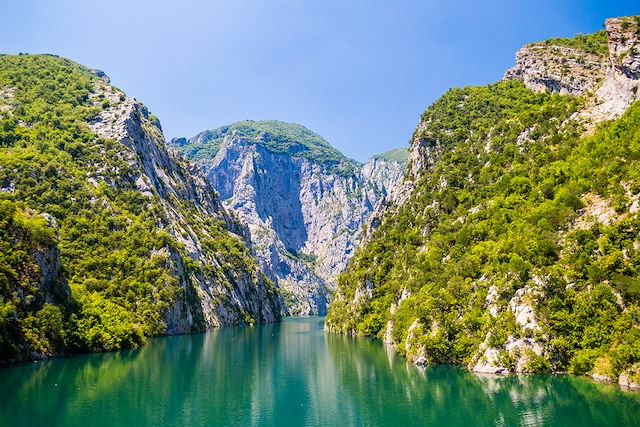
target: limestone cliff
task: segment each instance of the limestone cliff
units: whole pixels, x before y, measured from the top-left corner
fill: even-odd
[[[173,146],[195,162],[197,169],[206,175],[210,183],[219,193],[226,206],[236,213],[249,226],[252,244],[265,274],[280,287],[289,314],[324,314],[338,275],[344,269],[358,242],[362,227],[367,217],[403,175],[404,165],[401,159],[388,160],[382,157],[371,158],[364,166],[346,158],[332,148],[320,137],[301,126],[272,121],[268,122],[242,122],[212,131],[204,132],[192,138],[173,141]]]
[[[608,40],[609,58],[607,72],[603,85],[596,91],[596,104],[589,113],[597,122],[616,118],[623,114],[630,105],[640,98],[640,17],[624,18],[607,19],[605,23]]]
[[[216,193],[200,175],[188,172],[187,166],[168,151],[159,122],[142,104],[116,90],[108,84],[107,77],[103,75],[97,82],[92,97],[96,101],[108,100],[108,107],[102,109],[101,113],[90,121],[89,127],[100,138],[117,141],[124,149],[120,151],[121,158],[129,168],[118,175],[118,180],[124,180],[135,186],[139,192],[149,198],[156,197],[161,204],[163,216],[158,219],[172,236],[182,245],[190,259],[223,271],[222,275],[208,275],[188,270],[176,249],[171,244],[157,252],[167,258],[167,265],[180,280],[184,295],[195,292],[197,302],[195,306],[187,300],[179,300],[166,312],[167,334],[184,333],[203,328],[247,321],[272,322],[280,317],[280,304],[276,293],[257,271],[253,270],[251,264],[238,266],[234,269],[225,268],[224,254],[208,250],[203,246],[203,241],[210,237],[204,225],[206,220],[215,219],[223,222],[227,232],[241,239],[245,244],[249,244],[249,234],[245,226],[223,207]],[[95,187],[106,178],[99,173],[99,167],[89,178]],[[123,185],[106,180],[111,185]]]
[[[573,39],[552,39],[544,42],[527,45],[517,52],[515,66],[506,72],[504,78],[521,81],[533,91],[575,95],[590,95],[590,101],[581,115],[582,119],[596,123],[619,117],[634,101],[640,98],[639,90],[640,82],[640,44],[639,21],[637,17],[607,18],[604,30],[592,35],[581,35]]]
[[[215,192],[201,174],[193,174],[186,162],[168,151],[160,123],[142,104],[111,85],[106,74],[52,55],[0,55],[0,195],[3,241],[0,250],[0,282],[12,284],[0,288],[0,361],[22,360],[43,355],[120,349],[142,345],[149,336],[195,332],[224,324],[246,324],[277,321],[281,316],[281,298],[273,284],[262,274],[249,245],[249,229],[224,207]],[[21,251],[10,232],[24,226],[36,242]],[[57,233],[54,239],[41,223],[28,218],[40,214]],[[23,299],[16,286],[25,288]]]
[[[516,53],[516,65],[505,73],[504,78],[522,81],[526,86],[535,91],[545,91],[562,94],[580,95],[593,90],[604,79],[607,68],[606,33],[602,31],[592,36],[580,36],[568,43],[563,39],[554,39],[539,43],[535,43],[525,46]],[[576,40],[584,40],[585,44],[580,44]]]
[[[54,219],[48,214],[40,214],[10,202],[2,201],[0,205],[0,247],[3,251],[0,255],[2,266],[2,292],[0,300],[0,365],[10,362],[22,361],[31,358],[42,358],[58,354],[61,350],[55,345],[47,345],[40,342],[50,338],[33,334],[25,335],[21,326],[21,319],[32,313],[41,312],[46,305],[54,310],[70,304],[70,290],[62,271],[58,241],[58,227]]]

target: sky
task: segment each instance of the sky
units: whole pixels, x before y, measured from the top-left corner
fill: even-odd
[[[173,0],[169,1],[105,0],[0,0],[0,53],[50,53],[66,57],[89,67],[106,71],[113,84],[144,103],[160,119],[167,139],[195,134],[240,120],[274,119],[302,124],[318,133],[347,156],[362,161],[375,154],[397,147],[406,147],[422,112],[450,87],[487,84],[500,80],[505,70],[513,65],[516,50],[530,42],[599,31],[606,17],[640,14],[640,3],[636,1],[529,1],[335,0]]]

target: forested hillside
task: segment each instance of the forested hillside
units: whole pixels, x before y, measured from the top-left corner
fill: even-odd
[[[375,336],[388,341],[415,363],[456,363],[481,372],[568,372],[636,384],[640,351],[640,215],[640,104],[636,103],[638,74],[634,74],[638,19],[607,20],[611,59],[602,59],[606,72],[595,71],[586,60],[602,54],[603,32],[569,41],[562,39],[524,48],[518,55],[517,67],[506,74],[509,79],[489,86],[452,89],[425,111],[413,137],[407,183],[411,193],[405,201],[389,208],[369,243],[359,250],[339,281],[339,291],[326,322],[329,330]],[[577,75],[566,74],[555,79],[560,63]]]
[[[280,313],[277,291],[261,274],[246,245],[246,230],[223,208],[214,193],[199,177],[189,177],[185,167],[166,151],[159,121],[143,106],[110,85],[103,72],[89,70],[66,59],[45,55],[0,56],[0,204],[2,248],[0,255],[0,362],[75,352],[111,350],[139,346],[148,336],[193,331],[223,323],[274,321]]]

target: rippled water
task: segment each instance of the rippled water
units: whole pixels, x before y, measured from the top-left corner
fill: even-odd
[[[624,392],[614,386],[597,384],[583,378],[543,376],[498,377],[477,375],[453,367],[416,368],[377,341],[327,334],[322,331],[322,318],[286,319],[280,324],[251,327],[227,327],[199,335],[161,338],[153,340],[141,350],[84,356],[0,369],[0,426],[200,426],[411,426],[415,425],[472,426],[492,425],[599,426],[640,426],[640,394]]]

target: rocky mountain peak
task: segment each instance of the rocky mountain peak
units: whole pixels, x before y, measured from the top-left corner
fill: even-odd
[[[637,99],[640,75],[640,34],[639,29],[640,17],[609,18],[605,22],[605,30],[589,35],[579,35],[571,39],[558,38],[528,45],[516,52],[516,65],[505,73],[504,79],[521,81],[530,89],[537,92],[547,92],[578,96],[595,93],[595,102],[587,108],[580,116],[591,125],[618,117]]]
[[[605,23],[608,40],[610,65],[612,69],[630,79],[640,79],[640,16],[635,17],[617,18],[606,19]]]
[[[110,79],[104,71],[97,69],[92,69],[90,70],[91,74],[92,74],[102,80],[103,82],[108,83],[110,82]]]
[[[234,212],[249,226],[251,242],[266,276],[276,283],[284,297],[288,312],[292,314],[324,314],[338,275],[345,267],[354,250],[367,217],[403,176],[406,153],[389,153],[373,158],[363,165],[346,157],[317,134],[302,125],[273,121],[245,121],[202,132],[192,138],[172,140],[172,147],[192,161],[218,192],[225,205]]]
[[[189,139],[186,143],[180,139],[175,140],[174,148],[193,161],[207,161],[215,157],[219,150],[234,144],[255,145],[277,154],[287,154],[293,158],[307,159],[324,166],[341,174],[354,174],[359,167],[359,163],[349,159],[329,144],[326,140],[316,133],[299,124],[282,122],[275,120],[264,120],[260,121],[246,120],[210,130],[204,131]]]
[[[529,44],[520,49],[516,54],[516,65],[505,73],[504,79],[517,80],[521,81],[529,88],[537,92],[545,91],[554,93],[576,95],[581,95],[589,91],[593,91],[596,86],[605,76],[607,68],[606,60],[607,44],[605,31],[590,35],[580,35],[573,39],[553,39],[540,43]]]

